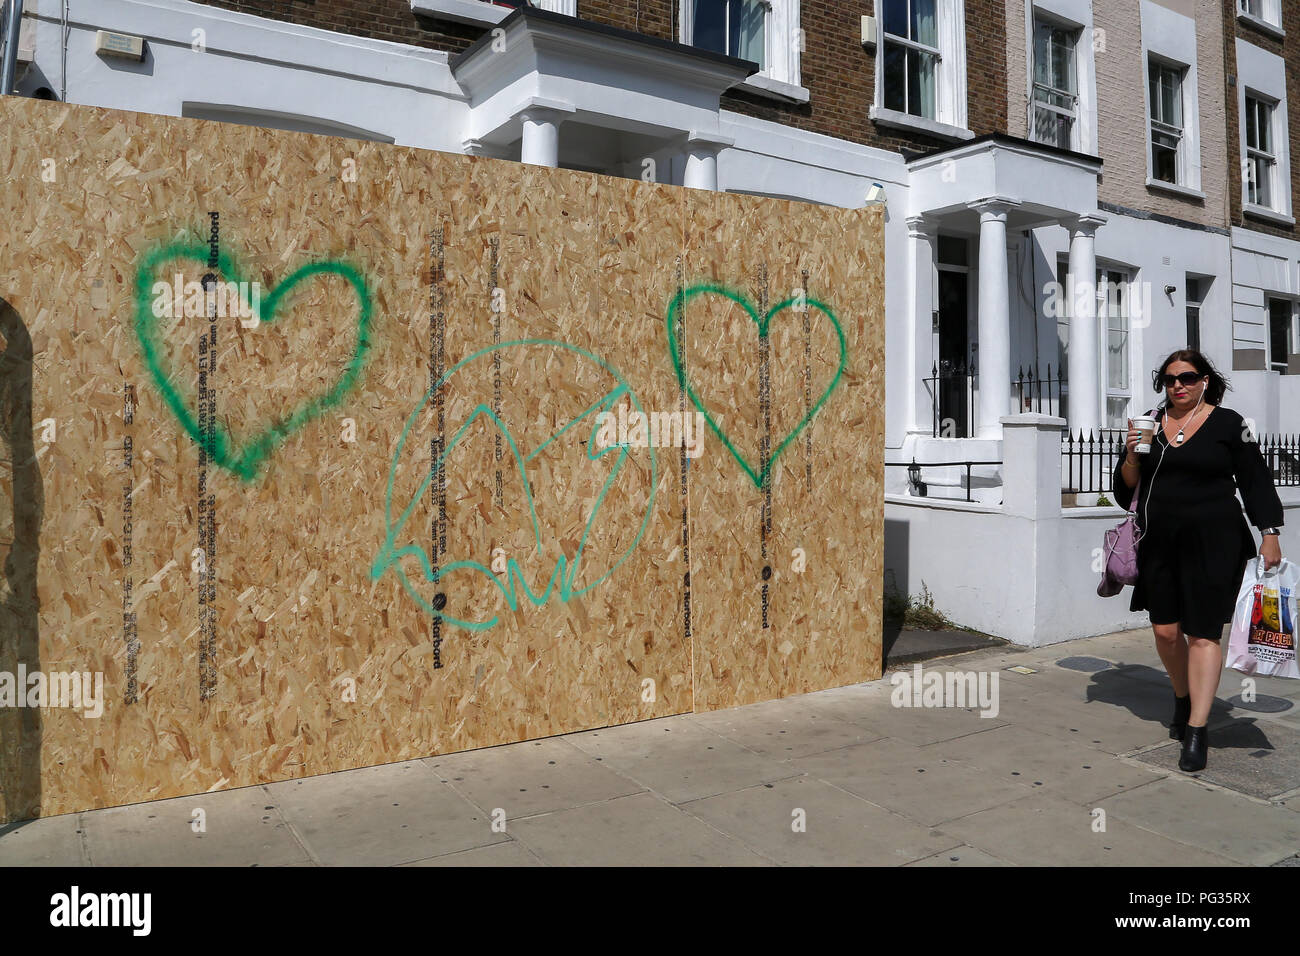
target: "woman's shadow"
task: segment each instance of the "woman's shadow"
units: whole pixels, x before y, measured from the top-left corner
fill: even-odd
[[[0,580],[0,672],[8,675],[14,686],[14,706],[0,706],[0,825],[40,816],[42,723],[39,708],[25,707],[26,687],[16,686],[20,664],[28,674],[40,670],[38,570],[40,531],[43,515],[43,484],[35,454],[32,422],[33,351],[30,335],[21,317],[8,302],[0,298],[0,336],[4,337],[0,357],[0,555],[3,559],[3,576]],[[2,835],[9,827],[0,827]]]

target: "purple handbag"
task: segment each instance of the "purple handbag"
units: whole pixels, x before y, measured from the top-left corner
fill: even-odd
[[[1103,549],[1104,555],[1104,566],[1097,592],[1099,596],[1108,597],[1119,594],[1125,585],[1135,584],[1137,580],[1137,551],[1141,533],[1136,524],[1135,511],[1139,496],[1141,483],[1139,478],[1126,516],[1120,524],[1105,533]]]

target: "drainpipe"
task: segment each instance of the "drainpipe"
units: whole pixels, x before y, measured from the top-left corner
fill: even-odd
[[[4,30],[5,41],[3,59],[0,63],[0,94],[10,95],[15,82],[20,29],[23,6],[22,0],[9,0],[6,11]]]

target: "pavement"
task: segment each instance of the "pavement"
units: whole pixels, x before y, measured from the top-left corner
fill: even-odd
[[[261,786],[60,816],[0,827],[0,864],[84,866],[237,866],[842,865],[951,866],[1059,865],[1300,866],[1300,682],[1258,677],[1252,695],[1241,674],[1226,670],[1212,715],[1209,766],[1196,776],[1177,770],[1179,744],[1167,737],[1172,694],[1146,629],[1033,649],[1002,645],[926,661],[920,674],[970,673],[996,691],[996,716],[988,698],[942,707],[899,706],[892,674],[916,678],[916,664],[892,665],[885,679],[736,709],[670,718]],[[196,810],[202,810],[203,832],[195,832]]]

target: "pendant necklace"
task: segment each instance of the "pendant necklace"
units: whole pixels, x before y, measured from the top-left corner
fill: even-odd
[[[1175,445],[1181,445],[1185,439],[1184,432],[1186,427],[1191,424],[1191,421],[1197,411],[1195,409],[1192,414],[1188,418],[1182,427],[1179,428],[1175,438]]]

